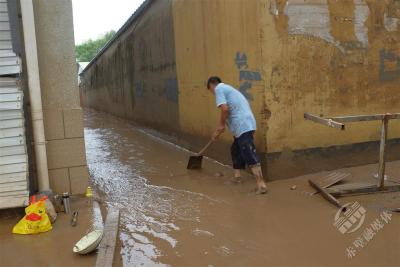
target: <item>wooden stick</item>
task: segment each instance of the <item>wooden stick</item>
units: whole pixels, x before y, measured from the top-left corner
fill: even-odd
[[[101,242],[98,249],[98,253],[96,261],[96,267],[112,267],[114,259],[114,254],[116,246],[117,237],[119,222],[119,210],[110,210],[106,218],[104,229],[104,234]]]
[[[197,153],[198,156],[201,156],[208,148],[214,141],[212,138],[203,148],[200,152]]]
[[[308,113],[304,113],[304,118],[308,120],[328,126],[334,128],[342,130],[345,130],[345,125],[336,121],[335,121],[332,119],[328,119],[313,115]]]
[[[389,113],[388,114],[384,114],[366,115],[344,116],[332,117],[332,119],[336,121],[345,123],[350,122],[372,121],[383,120],[384,118],[393,119],[400,119],[400,113],[392,113],[394,114]]]
[[[345,207],[343,207],[337,199],[330,194],[323,188],[321,187],[317,184],[311,180],[309,180],[309,184],[313,187],[328,201],[337,207],[344,210],[342,211],[344,211]]]
[[[385,166],[385,150],[387,137],[388,125],[388,119],[386,116],[382,121],[381,132],[380,149],[379,160],[379,164],[378,177],[379,183],[378,185],[381,190],[383,190],[384,186]]]

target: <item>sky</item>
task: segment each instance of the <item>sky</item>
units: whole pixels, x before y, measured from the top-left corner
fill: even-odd
[[[126,21],[140,5],[144,0],[72,0],[73,6],[75,40],[75,44],[79,44],[89,39],[95,39],[107,32],[111,30],[117,31]]]

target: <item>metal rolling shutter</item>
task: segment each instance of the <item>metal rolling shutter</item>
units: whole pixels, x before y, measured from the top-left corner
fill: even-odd
[[[20,62],[19,57],[13,52],[11,32],[10,22],[8,10],[7,0],[0,0],[0,75],[4,75],[15,74],[20,72]]]
[[[18,78],[20,71],[20,61],[18,56],[13,52],[7,2],[6,0],[0,0],[0,208],[8,208],[28,205],[29,200],[28,173],[28,160],[25,136],[25,117],[23,107],[23,93],[18,82]]]

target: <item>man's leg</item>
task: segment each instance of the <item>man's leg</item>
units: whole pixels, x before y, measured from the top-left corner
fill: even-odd
[[[267,192],[267,187],[265,183],[261,167],[258,163],[258,165],[255,165],[251,166],[251,170],[256,179],[257,186],[257,190],[256,193],[259,194],[263,194]]]
[[[262,171],[260,164],[260,161],[258,157],[254,143],[253,136],[254,132],[248,132],[241,135],[238,139],[238,143],[241,150],[242,156],[246,163],[251,169],[252,172],[255,177],[257,185],[257,189],[256,194],[263,194],[267,192],[267,187],[265,183]]]
[[[234,182],[240,182],[241,180],[241,170],[244,169],[245,169],[246,164],[241,155],[240,147],[239,146],[236,137],[231,147],[231,153],[232,161],[234,172]]]

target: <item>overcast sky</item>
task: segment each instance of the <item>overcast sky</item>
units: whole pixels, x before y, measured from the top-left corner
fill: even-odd
[[[75,43],[79,44],[88,39],[94,39],[111,30],[117,31],[138,7],[139,7],[143,0],[72,0],[73,4],[74,27],[75,37]]]

